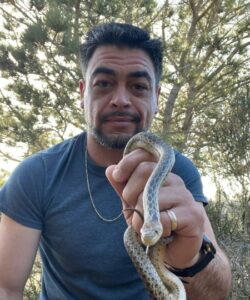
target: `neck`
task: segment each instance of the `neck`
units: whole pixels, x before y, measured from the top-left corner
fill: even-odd
[[[123,149],[111,149],[104,146],[99,143],[88,133],[87,134],[87,147],[88,153],[91,159],[98,165],[106,167],[113,164],[117,164],[122,158],[123,154]]]

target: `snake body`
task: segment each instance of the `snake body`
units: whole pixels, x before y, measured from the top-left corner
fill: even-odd
[[[138,148],[142,148],[155,156],[158,160],[157,165],[146,183],[143,194],[144,222],[141,231],[141,240],[145,247],[149,248],[149,253],[146,253],[141,243],[137,234],[130,224],[124,234],[124,245],[133,263],[144,283],[152,298],[159,300],[185,300],[186,296],[185,289],[181,280],[167,269],[164,263],[164,253],[166,250],[166,243],[170,241],[162,238],[163,229],[160,220],[160,215],[158,201],[158,192],[163,181],[172,168],[174,163],[175,157],[173,149],[154,134],[147,132],[141,132],[132,137],[127,144],[124,151],[124,155]]]

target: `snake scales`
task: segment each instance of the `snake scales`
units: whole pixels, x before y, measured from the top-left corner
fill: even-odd
[[[160,216],[158,202],[158,192],[161,185],[167,174],[171,171],[175,158],[173,149],[156,136],[148,132],[140,132],[130,139],[124,151],[124,155],[132,151],[137,148],[142,148],[157,157],[158,161],[156,167],[146,183],[143,194],[144,218],[144,223],[141,230],[141,239],[144,246],[150,247],[148,253],[146,253],[136,233],[131,225],[126,230],[124,234],[124,244],[130,257],[152,298],[159,300],[185,300],[186,296],[185,289],[180,279],[168,270],[164,264],[164,252],[166,248],[167,239],[162,238],[163,229],[160,220]]]

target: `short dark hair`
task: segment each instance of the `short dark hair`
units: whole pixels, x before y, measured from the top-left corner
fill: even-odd
[[[162,73],[162,59],[163,55],[162,44],[160,39],[151,39],[147,31],[133,25],[124,23],[105,23],[107,24],[98,25],[88,32],[84,43],[80,47],[80,59],[81,67],[83,74],[85,74],[90,60],[93,54],[97,47],[105,45],[112,45],[120,47],[127,47],[131,48],[144,50],[148,54],[151,59],[154,66],[155,72],[156,81],[158,84],[161,79]]]

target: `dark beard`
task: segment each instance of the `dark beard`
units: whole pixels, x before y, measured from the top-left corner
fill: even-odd
[[[127,143],[132,136],[139,132],[143,131],[143,129],[139,127],[140,121],[140,117],[137,115],[132,115],[128,113],[118,112],[114,112],[106,115],[102,116],[100,123],[104,123],[109,117],[114,116],[128,116],[132,117],[133,123],[134,121],[137,125],[135,131],[133,134],[116,134],[112,136],[108,136],[103,133],[100,129],[96,127],[91,129],[91,132],[94,138],[102,145],[108,148],[113,149],[124,149]]]
[[[122,135],[116,136],[107,136],[100,131],[99,129],[95,128],[92,131],[93,135],[98,142],[102,145],[108,148],[115,149],[121,149],[125,148],[126,145],[131,136],[120,136]]]

